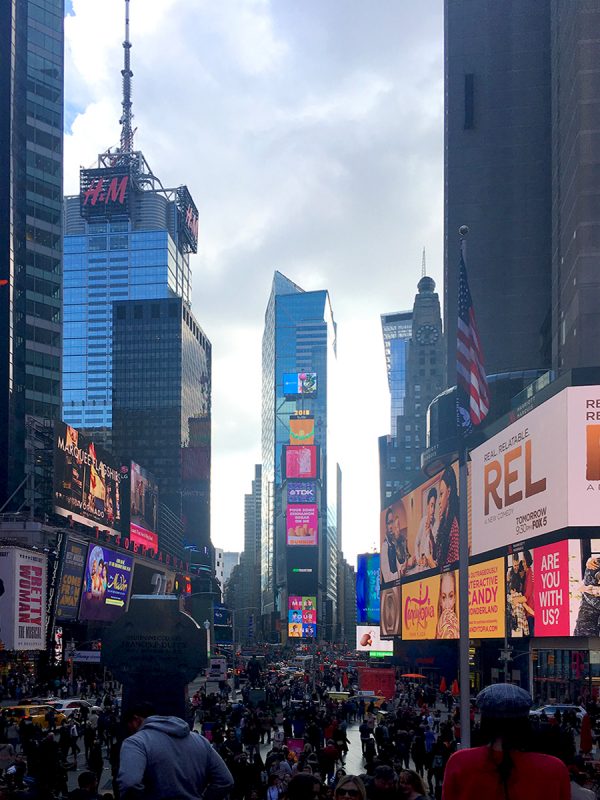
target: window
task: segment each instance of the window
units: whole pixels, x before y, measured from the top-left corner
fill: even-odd
[[[125,320],[126,318],[126,307],[124,306],[118,306],[116,310],[117,314],[117,319],[121,320]]]
[[[142,319],[143,317],[143,306],[137,304],[134,308],[134,319]]]
[[[464,75],[464,129],[474,129],[474,74],[469,73]]]

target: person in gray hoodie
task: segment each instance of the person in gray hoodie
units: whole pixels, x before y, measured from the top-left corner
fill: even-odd
[[[179,800],[219,800],[229,793],[234,783],[232,775],[222,759],[203,736],[191,731],[187,722],[175,716],[154,716],[152,707],[146,703],[141,703],[130,710],[123,716],[131,734],[121,746],[120,765],[117,781],[122,800],[165,800],[170,797]]]

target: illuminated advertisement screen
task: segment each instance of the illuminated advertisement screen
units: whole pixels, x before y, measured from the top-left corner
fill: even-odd
[[[314,479],[318,477],[318,450],[316,446],[312,445],[290,445],[284,447],[284,453],[285,475],[286,479]]]
[[[157,521],[158,505],[158,486],[154,477],[135,462],[131,462],[130,477],[130,539],[134,542],[156,552],[158,551]]]
[[[505,591],[504,558],[499,558],[469,567],[469,634],[471,638],[503,638],[505,634]]]
[[[286,535],[287,546],[317,545],[318,541],[318,507],[314,504],[289,504],[286,510]]]
[[[316,596],[306,596],[290,595],[288,599],[288,636],[292,638],[316,638],[317,623]]]
[[[65,551],[61,578],[59,586],[56,610],[56,619],[60,621],[76,620],[77,616],[84,570],[86,562],[87,545],[72,540],[68,540]]]
[[[314,445],[314,429],[315,427],[314,418],[310,417],[301,417],[299,418],[290,418],[290,444],[310,445]]]
[[[380,625],[380,582],[379,578],[380,566],[380,558],[378,553],[370,553],[357,555],[356,589],[357,619],[357,625]]]
[[[302,503],[316,503],[316,483],[308,481],[287,481],[287,504]]]
[[[365,652],[393,652],[393,642],[380,640],[380,630],[379,626],[363,626],[359,625],[356,629],[356,649]]]
[[[458,570],[402,584],[402,640],[458,639],[459,635],[458,598]]]
[[[302,372],[298,373],[283,373],[283,393],[286,397],[307,396],[315,396],[317,393],[317,373],[311,372]]]
[[[426,481],[417,488],[383,510],[380,517],[380,558],[382,587],[397,585],[406,577],[448,566],[458,561],[459,527],[458,464],[456,463]]]
[[[107,621],[114,621],[126,610],[132,577],[133,558],[97,544],[90,542],[85,568],[83,589],[81,599],[79,616],[80,620]]]
[[[600,540],[596,539],[564,540],[530,549],[515,550],[506,560],[506,615],[508,636],[514,638],[531,637],[580,636],[595,637],[600,635]]]
[[[120,534],[121,519],[120,474],[116,462],[110,454],[83,436],[75,428],[58,421],[55,425],[54,442],[54,508],[56,513],[65,517],[70,516],[79,523],[93,527],[97,526],[116,535]]]

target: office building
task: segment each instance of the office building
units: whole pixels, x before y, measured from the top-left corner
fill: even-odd
[[[153,173],[142,153],[134,150],[131,105],[130,45],[127,15],[123,77],[123,107],[120,147],[99,154],[96,168],[80,170],[80,195],[65,198],[64,227],[65,231],[63,417],[66,422],[82,430],[93,430],[95,438],[110,444],[112,420],[112,303],[118,300],[158,300],[179,296],[189,310],[191,291],[190,253],[197,251],[198,213],[187,187],[166,188]]]
[[[155,476],[159,484],[160,498],[183,523],[185,546],[211,550],[210,537],[211,395],[211,345],[182,298],[173,298],[136,301],[115,301],[113,309],[112,355],[113,427],[113,450],[123,458],[141,464]]]
[[[444,387],[445,351],[439,297],[435,290],[435,281],[424,273],[419,281],[412,311],[393,315],[385,315],[382,320],[397,317],[403,317],[396,322],[383,323],[384,341],[390,386],[392,413],[401,408],[395,419],[395,433],[379,438],[380,478],[380,493],[381,509],[387,505],[390,498],[422,478],[421,455],[426,446],[426,418],[428,405]],[[400,335],[395,339],[390,338],[390,325],[395,325]],[[394,375],[394,352],[396,356],[396,370]],[[387,358],[389,345],[390,359]]]
[[[255,467],[254,479],[251,484],[251,493],[244,496],[244,555],[251,564],[255,565],[257,572],[260,572],[261,546],[261,517],[262,495],[262,466],[258,463]]]
[[[36,431],[60,417],[61,349],[63,115],[64,0],[4,0],[0,5],[0,409],[0,506],[9,511],[32,507],[39,510],[37,465],[33,466]]]
[[[406,394],[407,383],[406,374],[408,350],[408,344],[412,335],[412,310],[392,313],[382,314],[381,319],[389,390],[391,402],[390,407],[390,428],[392,437],[396,437],[397,416],[404,414],[404,401]]]
[[[332,446],[334,419],[329,410],[335,388],[336,330],[329,295],[326,290],[306,292],[279,272],[275,273],[266,312],[262,348],[262,504],[261,587],[264,634],[276,638],[291,636],[315,636],[330,639],[334,636],[337,607],[338,536],[337,528],[338,472]],[[290,615],[298,616],[300,602],[310,607],[304,619],[288,625]]]
[[[600,10],[596,3],[573,0],[540,1],[518,0],[509,4],[445,0],[445,24],[445,315],[448,337],[448,376],[454,373],[458,263],[458,228],[465,224],[471,228],[467,238],[469,277],[488,374],[531,369],[560,371],[597,364],[596,341],[600,332],[600,282],[597,257],[600,222],[598,212],[600,149],[597,145],[600,110],[600,70],[596,43],[600,32]]]

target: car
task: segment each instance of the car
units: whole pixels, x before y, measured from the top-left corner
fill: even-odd
[[[561,715],[567,712],[575,712],[578,721],[581,722],[583,717],[587,715],[586,711],[582,706],[569,704],[547,704],[530,710],[530,716],[539,717],[544,713],[548,717],[554,717],[557,711],[559,711]]]
[[[55,710],[55,722],[58,727],[66,718],[65,714],[56,709],[52,703],[47,704],[39,704],[11,706],[4,709],[10,721],[18,724],[24,719],[30,719],[36,725],[45,730],[48,726],[48,722],[45,717],[49,711]]]
[[[78,698],[48,698],[45,702],[52,705],[56,710],[61,712],[68,718],[75,710],[85,708],[91,710],[93,706],[92,702]]]

